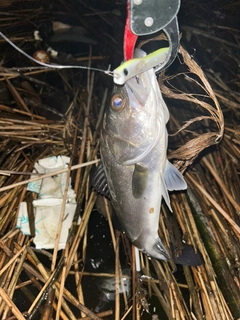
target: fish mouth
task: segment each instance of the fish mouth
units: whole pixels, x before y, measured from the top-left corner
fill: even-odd
[[[140,75],[135,77],[128,80],[125,86],[129,100],[133,106],[137,107],[139,105],[145,106],[143,105],[145,105],[149,95],[150,91],[144,84],[143,77],[146,75],[142,74]]]
[[[148,70],[134,77],[129,79],[125,84],[125,86],[129,99],[134,105],[137,104],[144,106],[148,98],[151,91],[151,82],[152,84],[151,76],[155,76],[153,68]],[[145,56],[146,54],[145,52],[139,49],[136,49],[134,57],[136,58]]]
[[[147,100],[152,90],[152,77],[155,77],[154,71],[155,70],[151,69],[149,70],[144,72],[128,80],[125,85],[125,88],[127,92],[128,97],[130,102],[131,100],[131,104],[136,105],[136,106],[140,104],[140,105],[145,106]]]

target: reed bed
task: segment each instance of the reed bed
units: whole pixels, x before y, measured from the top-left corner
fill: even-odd
[[[182,46],[179,57],[175,64],[178,71],[159,75],[159,83],[171,115],[169,126],[169,159],[184,173],[188,186],[188,191],[171,194],[172,214],[163,203],[159,226],[159,235],[168,249],[171,241],[178,255],[182,249],[182,242],[193,245],[194,249],[202,254],[203,264],[197,267],[177,266],[172,259],[169,263],[150,259],[140,252],[141,273],[137,272],[135,251],[125,236],[114,229],[110,218],[108,231],[114,254],[112,263],[115,269],[112,273],[89,272],[86,267],[88,242],[88,227],[98,195],[90,189],[90,171],[99,161],[99,138],[103,111],[107,104],[110,88],[106,89],[100,76],[91,71],[36,69],[26,60],[12,69],[8,62],[20,61],[17,53],[2,41],[4,57],[0,72],[0,89],[7,93],[0,106],[0,318],[5,320],[24,319],[99,319],[111,319],[216,320],[240,319],[239,261],[240,253],[240,228],[239,224],[240,202],[239,185],[240,132],[239,125],[240,110],[239,103],[239,79],[230,66],[240,58],[237,54],[239,33],[230,29],[224,29],[224,37],[212,37],[206,26],[182,28],[194,37],[199,46],[209,46],[214,57],[216,44],[222,48],[220,58],[224,71],[220,74],[213,68],[203,68],[208,56],[203,55],[202,69]],[[40,159],[58,155],[65,155],[71,157],[67,173],[67,181],[71,178],[77,198],[77,209],[64,250],[57,251],[64,209],[63,204],[58,225],[58,236],[53,250],[36,250],[33,237],[23,234],[16,226],[20,202],[29,199],[28,182],[44,178],[40,175],[32,175],[34,164]],[[28,51],[34,38],[26,31],[26,26],[31,25],[33,17],[41,22],[49,20],[52,16],[49,12],[45,15],[42,7],[37,8],[33,1],[26,1],[35,15],[31,16],[21,30],[19,16],[28,16],[28,10],[19,8],[13,0],[0,5],[3,29],[10,38]],[[91,282],[93,278],[116,278],[116,293],[114,305],[99,313],[93,312],[96,287]],[[69,99],[61,110],[59,100],[54,107],[45,104],[43,98],[53,92],[59,94],[59,87]],[[125,261],[131,274],[131,295],[122,297],[121,288]],[[9,17],[6,13],[6,8],[15,8],[15,15]],[[10,24],[17,31],[14,38],[10,31]],[[106,199],[104,200],[106,215],[110,215]],[[86,61],[91,65],[91,57],[85,57]],[[103,16],[94,12],[102,22]],[[86,283],[90,285],[92,293],[87,289]],[[67,4],[62,0],[63,7],[67,9]],[[33,200],[37,194],[31,194]],[[79,214],[82,220],[78,224]]]

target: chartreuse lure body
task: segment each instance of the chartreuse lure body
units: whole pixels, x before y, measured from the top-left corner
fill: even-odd
[[[162,48],[140,58],[134,58],[123,63],[117,68],[113,71],[114,79],[114,83],[118,85],[122,85],[129,79],[153,68],[158,68],[165,63],[169,54],[169,47],[164,47],[166,48]]]

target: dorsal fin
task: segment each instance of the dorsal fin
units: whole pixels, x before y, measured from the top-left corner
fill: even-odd
[[[107,181],[106,176],[103,165],[102,161],[100,161],[98,165],[95,169],[92,175],[91,180],[91,186],[95,191],[104,196],[110,198],[110,194]]]

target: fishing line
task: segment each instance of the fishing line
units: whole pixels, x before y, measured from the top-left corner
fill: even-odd
[[[78,69],[84,69],[102,72],[108,75],[113,77],[114,76],[112,71],[109,70],[110,69],[110,65],[108,69],[108,70],[105,70],[92,67],[84,66],[63,65],[61,65],[44,63],[37,60],[25,52],[16,45],[6,36],[1,32],[0,31],[0,36],[7,42],[16,50],[18,51],[29,59],[38,64],[43,66],[44,67],[55,69],[71,69],[69,68]]]

